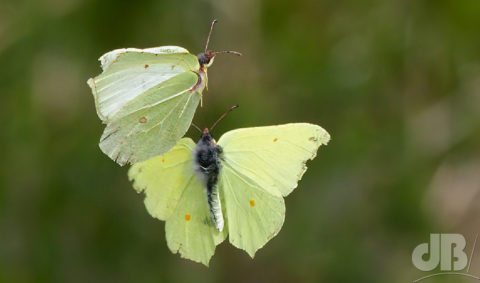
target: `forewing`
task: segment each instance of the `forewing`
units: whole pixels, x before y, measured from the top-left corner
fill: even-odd
[[[105,54],[99,59],[102,65],[103,73],[96,77],[88,80],[88,83],[92,90],[98,115],[102,121],[107,122],[124,106],[130,101],[155,86],[182,73],[199,70],[199,64],[196,57],[183,48],[174,46],[159,47],[144,49],[126,48],[128,49],[118,49]]]
[[[283,197],[272,194],[262,188],[254,181],[243,175],[226,163],[222,169],[220,176],[220,188],[225,204],[225,213],[230,243],[236,247],[244,250],[253,258],[256,251],[262,247],[279,232],[283,224],[285,215],[285,207]]]
[[[272,194],[277,195],[287,196],[297,185],[307,168],[305,164],[309,160],[314,158],[319,147],[327,144],[330,138],[329,134],[321,127],[313,124],[305,123],[293,123],[283,125],[260,127],[246,128],[235,130],[228,132],[221,137],[218,143],[223,149],[225,162],[232,166],[236,170],[243,175],[253,180],[261,187]]]
[[[197,75],[190,72],[185,72],[150,89],[122,108],[108,123],[100,140],[100,147],[104,153],[121,165],[145,161],[155,156],[163,154],[170,150],[189,128],[201,96],[199,92],[190,90],[197,80]]]

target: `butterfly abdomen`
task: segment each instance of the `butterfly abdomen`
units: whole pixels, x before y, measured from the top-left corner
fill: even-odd
[[[224,223],[221,205],[220,198],[217,186],[219,173],[221,169],[220,166],[220,155],[222,151],[220,147],[216,145],[211,135],[207,133],[203,135],[199,142],[197,144],[194,152],[195,170],[206,189],[207,200],[212,220],[217,230],[222,231],[223,229]]]

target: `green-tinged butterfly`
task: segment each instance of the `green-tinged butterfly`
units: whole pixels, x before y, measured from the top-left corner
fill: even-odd
[[[127,48],[114,50],[103,55],[99,59],[103,71],[99,76],[87,80],[94,97],[97,113],[102,122],[107,125],[101,137],[99,145],[102,151],[112,159],[121,165],[143,161],[155,156],[165,153],[173,147],[189,128],[195,111],[202,98],[202,92],[207,86],[207,69],[213,62],[216,54],[225,53],[241,54],[234,51],[221,51],[217,52],[208,50],[208,44],[213,27],[217,21],[213,20],[204,52],[196,56],[191,54],[185,48],[174,46],[166,46],[143,49]]]
[[[244,250],[253,258],[254,254],[279,232],[284,222],[285,212],[284,198],[292,192],[306,170],[305,161],[314,158],[319,147],[328,143],[330,136],[324,129],[317,125],[306,123],[294,123],[281,125],[238,129],[226,133],[216,142],[207,127],[196,145],[190,138],[182,138],[170,152],[133,165],[127,173],[136,191],[145,193],[145,205],[147,210],[153,217],[166,221],[166,238],[169,249],[174,253],[180,253],[181,257],[208,265],[217,245],[224,241],[228,235],[230,243],[236,247]]]

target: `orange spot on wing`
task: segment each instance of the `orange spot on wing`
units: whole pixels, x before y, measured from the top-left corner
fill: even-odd
[[[191,219],[191,215],[189,214],[185,214],[185,219],[186,221],[190,221]]]
[[[255,201],[254,200],[250,200],[250,205],[251,207],[255,206]]]
[[[165,162],[165,158],[162,158],[161,162],[162,161],[163,164]]]
[[[148,64],[145,64],[144,68],[146,69],[150,66]]]
[[[274,142],[278,141],[278,139],[276,138],[274,138],[273,141]]]

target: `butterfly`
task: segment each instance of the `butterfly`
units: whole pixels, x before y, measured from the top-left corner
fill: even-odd
[[[216,55],[220,53],[232,53],[238,55],[242,54],[234,51],[221,51],[217,52],[208,50],[208,45],[214,24],[218,21],[214,20],[211,25],[204,52],[196,56],[191,54],[184,48],[176,46],[166,46],[143,49],[131,48],[118,49],[108,52],[99,58],[103,72],[95,78],[90,78],[87,82],[92,91],[98,116],[106,126],[99,143],[101,150],[113,160],[122,165],[143,161],[160,154],[164,154],[173,147],[189,128],[195,111],[202,98],[202,92],[207,86],[207,69],[213,62]]]
[[[284,198],[292,192],[306,170],[305,162],[314,158],[319,147],[328,143],[330,136],[324,129],[317,125],[306,123],[293,123],[281,125],[237,129],[226,133],[216,142],[208,128],[203,130],[200,140],[196,144],[189,138],[182,138],[171,151],[144,162],[134,164],[129,170],[128,175],[138,193],[145,192],[145,208],[155,218],[166,221],[165,227],[167,244],[172,253],[178,253],[185,258],[208,265],[217,245],[223,242],[228,235],[231,245],[244,250],[253,258],[257,250],[262,247],[280,231],[285,217],[285,209]],[[216,123],[209,129],[213,130]]]

